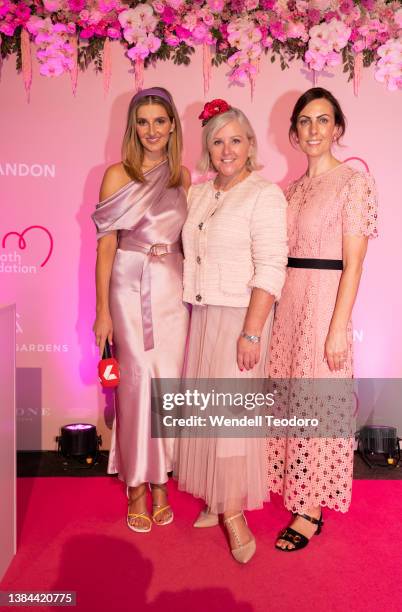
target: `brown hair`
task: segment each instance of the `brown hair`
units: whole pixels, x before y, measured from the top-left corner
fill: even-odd
[[[336,140],[338,144],[340,139],[344,134],[346,130],[346,118],[338,101],[329,90],[319,87],[315,87],[309,89],[299,97],[294,107],[290,118],[289,139],[292,144],[297,133],[297,120],[304,107],[312,101],[318,99],[325,99],[331,104],[334,113],[335,123],[340,129],[340,133]]]
[[[125,170],[132,180],[139,182],[145,182],[146,180],[141,169],[144,156],[144,149],[138,137],[136,129],[136,116],[138,108],[146,104],[159,104],[165,109],[169,119],[175,123],[175,127],[169,138],[167,149],[167,155],[170,171],[170,175],[168,187],[176,187],[182,185],[181,168],[181,158],[183,142],[181,125],[179,116],[170,93],[166,89],[158,88],[165,92],[170,102],[163,98],[156,95],[145,96],[139,99],[135,97],[131,100],[128,110],[127,118],[127,122],[122,144],[122,162]]]

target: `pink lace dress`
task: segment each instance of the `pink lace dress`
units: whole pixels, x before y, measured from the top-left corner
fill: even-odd
[[[312,179],[304,175],[287,189],[289,257],[301,258],[342,259],[342,240],[344,235],[376,236],[377,206],[375,185],[372,176],[342,164]],[[334,378],[349,379],[353,377],[352,321],[347,326],[348,356],[344,369],[339,372],[331,372],[324,360],[324,346],[336,300],[341,271],[300,268],[288,268],[286,282],[275,313],[270,354],[269,375],[273,378],[294,378],[301,379]],[[302,512],[311,506],[321,505],[343,512],[348,510],[351,498],[353,467],[353,439],[348,437],[295,438],[289,437],[267,437],[269,490],[283,495],[285,507],[294,512]]]

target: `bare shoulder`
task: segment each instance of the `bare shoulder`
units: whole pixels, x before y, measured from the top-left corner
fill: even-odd
[[[182,185],[187,193],[191,185],[191,174],[188,168],[182,165],[181,169],[181,173]]]
[[[122,162],[117,163],[112,165],[107,168],[103,177],[100,190],[100,201],[102,201],[115,193],[131,181],[131,179],[124,169]]]

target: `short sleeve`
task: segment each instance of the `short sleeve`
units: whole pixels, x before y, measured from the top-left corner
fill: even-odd
[[[372,238],[377,237],[378,233],[377,226],[377,192],[374,180],[369,174],[362,172],[356,172],[351,177],[341,192],[342,206],[342,224],[343,234],[350,235],[366,236]]]

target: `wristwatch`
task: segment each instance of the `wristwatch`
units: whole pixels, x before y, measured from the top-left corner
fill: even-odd
[[[246,332],[242,331],[240,335],[241,335],[241,337],[245,338],[249,341],[253,343],[259,343],[261,339],[261,337],[256,335],[248,335]]]

